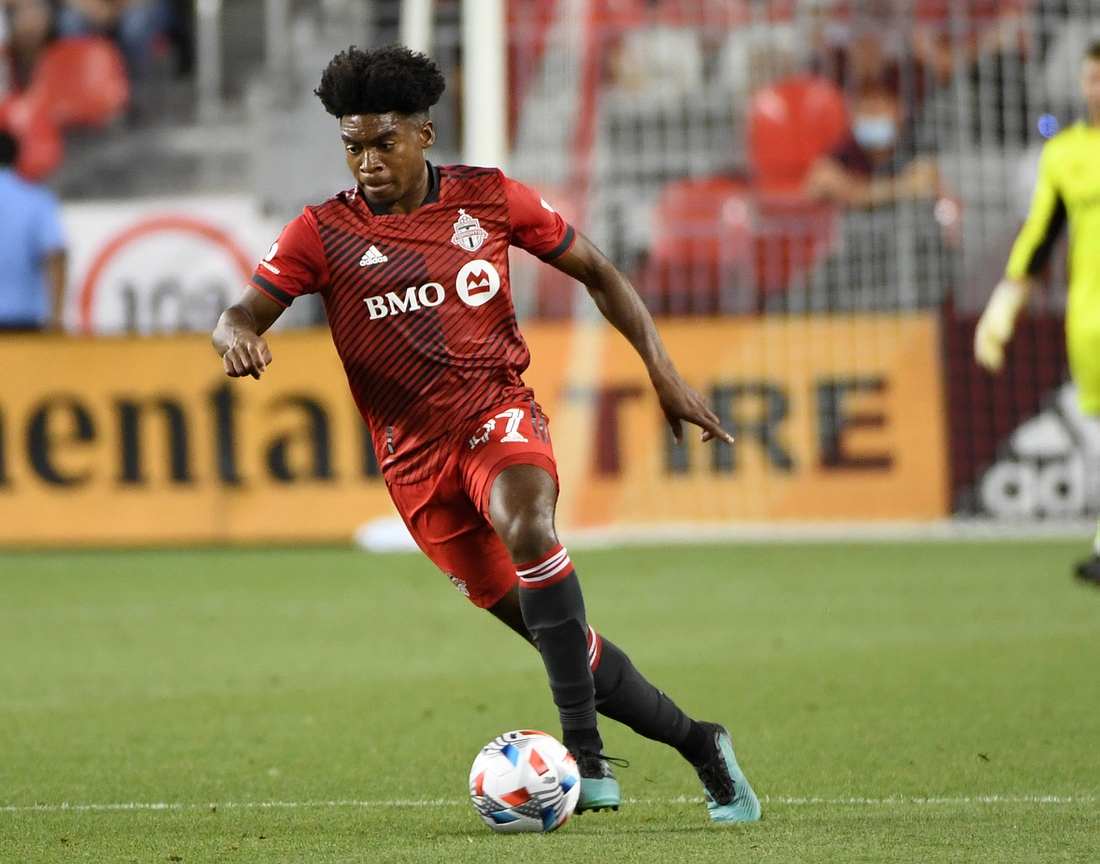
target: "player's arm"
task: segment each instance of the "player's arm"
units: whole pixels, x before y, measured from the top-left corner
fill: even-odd
[[[643,361],[669,424],[678,443],[683,439],[682,421],[687,421],[703,428],[702,441],[718,438],[732,443],[733,437],[721,428],[719,420],[699,393],[681,378],[665,348],[650,314],[626,277],[585,237],[577,231],[575,241],[569,251],[551,262],[553,266],[585,285],[601,313],[633,346]]]
[[[247,286],[235,303],[223,312],[212,335],[214,347],[222,357],[225,373],[231,377],[251,376],[258,379],[272,361],[272,354],[263,335],[297,296],[318,291],[328,280],[329,275],[324,251],[320,241],[315,217],[308,208],[284,228],[278,240],[257,267]]]
[[[974,351],[977,362],[992,373],[1003,367],[1005,347],[1013,335],[1016,319],[1029,294],[1033,279],[1048,263],[1056,241],[1066,223],[1066,208],[1052,176],[1052,159],[1048,145],[1041,158],[1039,175],[1027,219],[1014,244],[1003,279],[994,289],[979,321],[975,332]]]
[[[258,379],[272,361],[271,352],[262,334],[266,332],[281,314],[284,308],[269,297],[251,286],[247,286],[235,303],[223,312],[212,335],[214,347],[222,357],[225,373],[231,377],[242,377],[249,375]]]

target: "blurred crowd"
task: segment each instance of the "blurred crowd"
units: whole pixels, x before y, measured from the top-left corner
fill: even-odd
[[[945,172],[947,148],[956,162],[965,134],[985,153],[1034,143],[1037,104],[1053,93],[1073,93],[1073,83],[1048,72],[1037,100],[1034,69],[1076,68],[1083,21],[1100,24],[1100,7],[1088,0],[589,0],[587,49],[568,82],[581,106],[578,129],[596,129],[587,140],[579,133],[562,145],[562,162],[573,175],[564,179],[519,177],[561,187],[546,189],[566,209],[587,215],[586,227],[633,277],[654,311],[676,314],[727,312],[860,309],[937,304],[950,289],[967,225],[974,224],[975,202],[959,187],[961,169]],[[24,179],[43,180],[60,166],[69,129],[116,127],[134,116],[135,95],[152,76],[190,74],[192,0],[0,0],[0,128],[15,138],[19,155],[15,168]],[[509,0],[511,103],[517,115],[530,103],[539,110],[537,139],[564,139],[557,128],[570,126],[544,104],[530,99],[533,80],[558,61],[548,56],[554,36],[564,4],[535,0]],[[541,277],[534,315],[571,315],[571,299],[551,277]],[[637,131],[616,140],[612,127],[632,110]],[[458,0],[437,0],[439,18],[453,5]],[[718,94],[725,113],[706,113]],[[609,104],[629,107],[610,120]],[[719,123],[725,135],[708,137]]]
[[[966,134],[988,153],[1029,144],[1036,136],[1035,69],[1049,65],[1072,31],[1100,12],[1077,0],[605,0],[609,14],[603,22],[604,81],[622,102],[678,104],[703,91],[728,93],[737,137],[744,137],[744,159],[708,178],[693,176],[666,181],[653,212],[650,244],[636,274],[648,302],[658,310],[674,313],[806,308],[833,309],[934,304],[949,291],[965,218],[963,197],[942,171],[945,145],[956,157]],[[1056,85],[1048,75],[1047,90],[1064,90],[1067,103],[1075,91],[1074,79]],[[1069,49],[1067,66],[1077,69],[1081,51]],[[792,306],[795,281],[806,289]],[[751,285],[725,290],[739,280]]]
[[[186,19],[186,9],[172,0],[0,0],[0,44],[7,56],[7,91],[20,91],[30,86],[36,66],[53,40],[95,35],[109,38],[121,53],[132,80],[141,80],[148,74],[151,60],[156,53],[165,51],[173,40],[179,43],[182,37],[181,14]]]
[[[832,86],[843,104],[847,128],[842,141],[821,140],[823,161],[806,177],[806,191],[815,198],[856,205],[882,203],[884,197],[933,196],[942,188],[931,160],[919,158],[923,144],[914,136],[913,119],[930,95],[951,85],[953,77],[1011,56],[1018,59],[1035,50],[1029,18],[1041,0],[850,0],[797,0],[753,3],[739,0],[607,0],[614,13],[608,24],[627,27],[609,50],[608,78],[612,87],[641,94],[700,85],[707,73],[746,103],[770,86],[794,76],[807,74]],[[897,177],[894,187],[871,187],[870,179],[882,176]]]

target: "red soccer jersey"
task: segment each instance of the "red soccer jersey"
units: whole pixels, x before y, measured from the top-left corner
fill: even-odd
[[[321,293],[332,335],[358,408],[370,428],[382,472],[389,483],[418,483],[442,466],[463,423],[506,401],[534,399],[521,377],[531,358],[517,325],[509,283],[508,246],[516,245],[549,262],[571,249],[575,231],[532,190],[494,169],[463,166],[434,167],[429,164],[432,186],[422,206],[410,215],[391,214],[374,208],[357,187],[341,193],[321,204],[308,207],[285,228],[249,283],[284,307],[300,294]]]

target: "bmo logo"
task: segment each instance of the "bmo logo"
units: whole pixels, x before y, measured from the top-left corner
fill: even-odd
[[[383,295],[364,297],[371,321],[372,320],[438,306],[445,300],[445,290],[442,284],[433,281],[421,286],[410,286],[402,293],[390,291]],[[500,291],[500,275],[492,264],[484,260],[475,260],[466,264],[459,272],[456,278],[456,289],[459,296],[466,305],[477,308],[483,305]]]
[[[456,278],[456,289],[463,302],[469,306],[476,307],[483,305],[499,292],[500,286],[500,277],[494,266],[488,261],[481,259],[476,259],[465,264],[460,270]]]
[[[409,286],[403,296],[395,292],[388,292],[382,296],[369,296],[364,298],[371,320],[437,306],[441,304],[445,296],[445,290],[440,283],[430,282],[420,286]]]

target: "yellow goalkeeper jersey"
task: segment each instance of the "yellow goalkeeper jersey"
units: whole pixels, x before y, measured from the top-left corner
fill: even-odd
[[[1077,385],[1081,409],[1091,414],[1100,414],[1100,129],[1080,121],[1051,139],[1043,148],[1038,178],[1027,219],[1014,244],[1006,269],[1007,278],[1020,279],[1038,273],[1048,262],[1055,242],[1067,222],[1069,226],[1069,284],[1066,320],[1067,347],[1072,375]]]

